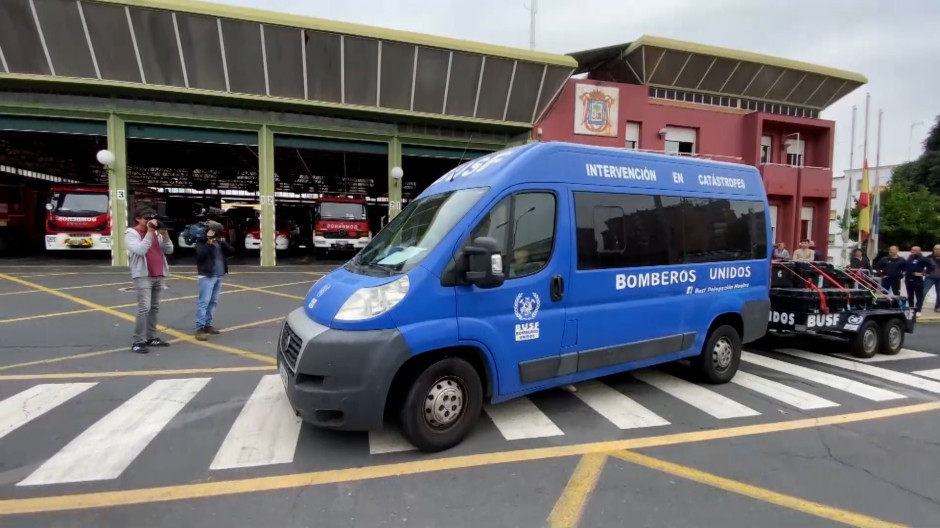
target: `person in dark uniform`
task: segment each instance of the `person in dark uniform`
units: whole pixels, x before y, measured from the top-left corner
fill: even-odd
[[[890,246],[888,255],[883,258],[877,263],[876,268],[882,279],[882,287],[896,295],[900,295],[900,286],[904,273],[906,262],[904,258],[898,255],[898,246]]]
[[[228,271],[227,260],[234,252],[232,247],[221,235],[223,227],[220,223],[213,221],[207,221],[205,237],[196,241],[195,246],[199,297],[196,314],[196,339],[202,341],[207,340],[209,335],[219,334],[212,324],[214,311],[217,306],[222,284],[222,278]]]
[[[861,249],[856,249],[854,250],[850,260],[850,264],[849,267],[853,269],[867,270],[869,271],[872,269],[871,262]]]
[[[905,286],[907,291],[909,304],[916,312],[920,312],[923,307],[925,293],[924,282],[924,278],[929,275],[933,270],[932,263],[921,253],[921,248],[917,246],[913,246],[910,251],[909,257],[905,263]]]

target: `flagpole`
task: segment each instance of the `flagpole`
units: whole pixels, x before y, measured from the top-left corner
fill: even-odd
[[[866,93],[866,99],[864,121],[863,154],[863,160],[867,161],[869,128],[868,130],[870,94]],[[861,221],[859,221],[858,242],[860,248],[863,241],[862,237]],[[864,190],[860,189],[860,192],[868,192],[868,188]],[[864,168],[862,177],[864,182]],[[861,207],[860,209],[860,215],[861,213]]]
[[[873,254],[877,253],[879,246],[879,227],[878,223],[880,212],[880,169],[881,136],[882,126],[882,118],[883,112],[879,108],[878,118],[876,148],[876,157],[874,187],[874,196],[872,212],[871,233],[869,240],[869,254]]]
[[[845,204],[843,211],[843,220],[840,226],[842,230],[841,236],[842,240],[841,263],[846,264],[849,262],[849,250],[850,228],[849,230],[851,209],[850,208],[852,192],[851,191],[851,171],[854,167],[854,155],[856,132],[857,106],[853,104],[852,109],[850,155],[848,171],[846,177],[847,182]]]

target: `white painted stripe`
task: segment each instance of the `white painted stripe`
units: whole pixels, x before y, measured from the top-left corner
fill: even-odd
[[[742,361],[780,372],[839,390],[864,398],[875,401],[886,401],[906,398],[903,395],[846,378],[760,355],[745,351],[742,354]]]
[[[703,387],[659,371],[639,371],[631,374],[636,378],[716,418],[721,419],[760,415],[759,412]]]
[[[179,411],[209,382],[209,378],[162,379],[153,383],[87,429],[25,479],[16,485],[23,486],[101,480],[117,478]]]
[[[739,370],[731,382],[747,389],[779,401],[796,408],[804,410],[834,407],[840,406],[839,404],[778,382]]]
[[[531,401],[523,396],[509,401],[494,405],[486,405],[484,409],[506,440],[512,440],[557,436],[565,434]]]
[[[380,454],[396,452],[411,451],[417,449],[412,444],[403,437],[398,429],[390,425],[386,425],[384,429],[380,431],[369,431],[369,442],[370,454]]]
[[[933,393],[940,394],[940,383],[920,378],[907,373],[896,371],[821,354],[812,353],[800,350],[790,349],[780,349],[779,352],[804,359],[850,370]]]
[[[34,386],[0,402],[0,439],[20,427],[51,410],[97,384],[95,383],[72,383],[68,384],[43,384]]]
[[[292,462],[301,429],[301,421],[292,410],[279,375],[275,374],[263,376],[232,426],[210,466],[210,470],[250,467]]]
[[[927,370],[914,371],[913,374],[933,379],[940,380],[940,369],[931,369]]]
[[[622,393],[598,381],[593,380],[577,385],[577,391],[573,393],[580,400],[621,429],[628,429],[669,425],[669,422],[636,402]]]
[[[936,357],[936,355],[934,354],[907,349],[901,349],[897,355],[891,355],[877,354],[871,358],[857,358],[848,354],[834,354],[837,356],[854,361],[866,363],[875,363],[882,362],[903,360],[920,359]]]

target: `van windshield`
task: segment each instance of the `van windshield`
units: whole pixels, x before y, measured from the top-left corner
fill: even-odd
[[[440,242],[478,201],[487,192],[488,188],[473,188],[452,191],[425,197],[412,202],[381,231],[371,241],[346,268],[351,271],[361,273],[376,272],[389,275],[406,272],[417,264],[437,246]]]

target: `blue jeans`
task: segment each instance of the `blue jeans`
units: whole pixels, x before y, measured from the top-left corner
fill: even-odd
[[[940,278],[926,277],[924,283],[923,297],[926,298],[927,293],[933,288],[936,294],[935,299],[935,309],[940,309]]]
[[[218,299],[222,284],[221,277],[211,277],[199,276],[198,281],[199,300],[196,315],[196,330],[212,325],[212,318],[213,312],[218,303]]]

